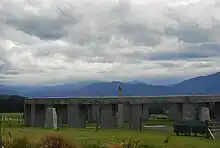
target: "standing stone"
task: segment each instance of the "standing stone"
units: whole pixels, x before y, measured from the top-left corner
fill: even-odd
[[[132,127],[132,128],[136,129],[140,129],[141,124],[141,120],[140,119],[142,116],[142,104],[131,104],[130,108],[131,110],[130,123]]]
[[[143,116],[142,118],[143,120],[144,121],[148,121],[150,117],[148,106],[148,104],[143,104],[142,106],[142,110],[143,114],[142,112]]]
[[[62,127],[68,124],[68,115],[67,106],[65,105],[56,105],[56,110],[58,122],[58,127]]]
[[[215,103],[214,102],[210,102],[209,105],[210,116],[210,120],[211,120],[215,118],[214,109],[215,111]]]
[[[124,117],[123,115],[124,118],[124,122],[129,122],[130,121],[130,117],[131,113],[130,106],[129,104],[124,104],[123,109],[123,113]]]
[[[85,128],[86,126],[86,105],[82,104],[68,104],[68,126],[72,128]]]
[[[183,104],[183,120],[189,120],[190,121],[195,119],[196,118],[196,114],[194,105],[192,104]]]
[[[200,121],[206,121],[206,120],[210,121],[210,112],[208,107],[201,107],[200,112],[200,116],[199,117]]]
[[[214,106],[214,112],[215,120],[220,121],[220,102],[216,102]]]
[[[182,113],[183,115],[182,110],[182,104],[174,103],[173,104],[169,104],[168,113],[168,119],[172,121],[177,121],[182,119]]]
[[[35,107],[35,127],[44,127],[45,123],[45,119],[47,119],[45,117],[46,113],[45,115],[46,111],[46,109],[44,104],[37,104]]]
[[[35,110],[36,112],[35,107],[36,107],[34,103],[32,103],[31,106],[31,126],[34,127],[35,127],[36,123],[35,125],[35,120],[36,116],[35,118],[36,114]]]
[[[116,128],[117,124],[116,121],[117,123],[116,118],[116,114],[117,110],[116,112],[117,109],[115,104],[105,104],[107,105],[103,105],[101,109],[101,117],[100,124],[101,128]]]
[[[124,110],[124,105],[122,104],[118,104],[118,108],[117,117],[117,121],[118,127],[122,127],[124,123],[124,116],[123,118]]]
[[[46,110],[46,114],[45,123],[44,127],[47,128],[52,128],[57,129],[57,116],[56,109],[51,107],[48,107]]]
[[[29,104],[24,104],[24,125],[27,126],[31,126],[31,105]]]
[[[101,116],[100,118],[101,115],[101,105],[97,104],[92,104],[92,117],[96,124],[98,122],[99,124],[100,121]]]
[[[90,103],[87,108],[87,119],[89,123],[95,122],[95,118],[93,118],[93,113],[92,106]]]

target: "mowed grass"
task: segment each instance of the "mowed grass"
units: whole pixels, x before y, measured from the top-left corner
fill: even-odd
[[[119,142],[123,140],[127,140],[130,138],[133,140],[139,140],[141,143],[160,148],[164,143],[165,139],[169,136],[171,136],[167,146],[170,148],[220,148],[220,140],[205,139],[204,137],[182,136],[177,136],[173,134],[171,130],[155,130],[151,129],[145,130],[142,133],[137,130],[127,129],[126,128],[122,129],[102,129],[97,132],[93,129],[82,129],[62,128],[58,131],[40,128],[17,128],[17,121],[12,122],[12,127],[8,129],[8,122],[2,124],[6,127],[6,131],[9,131],[13,137],[19,137],[17,138],[26,137],[34,142],[38,140],[45,135],[52,134],[59,134],[65,138],[75,143],[82,143],[80,142],[89,143],[96,143],[98,140],[102,143],[111,143],[115,141]],[[151,120],[143,123],[146,125],[160,125],[162,124],[167,126],[172,127],[172,123],[168,120]],[[0,114],[0,116],[5,117],[12,118],[16,117],[23,115],[19,113],[7,113],[5,114]],[[90,123],[86,126],[95,126],[95,124],[90,124]]]
[[[7,117],[15,117],[22,116],[24,114],[22,113],[0,113],[0,116]]]
[[[157,147],[161,147],[163,144],[166,138],[171,135],[170,139],[168,144],[169,148],[219,148],[220,146],[220,140],[205,139],[204,137],[193,137],[177,136],[173,134],[170,132],[165,131],[145,130],[142,132],[137,131],[129,129],[117,129],[105,130],[103,129],[97,132],[93,129],[81,129],[63,128],[58,131],[51,130],[38,128],[24,128],[23,130],[20,128],[7,128],[9,129],[5,129],[11,133],[13,137],[26,137],[34,141],[41,138],[44,135],[53,134],[57,134],[57,133],[61,135],[74,143],[78,143],[82,142],[87,143],[97,143],[95,142],[99,141],[102,143],[110,143],[113,141],[118,141],[127,140],[130,138],[134,140],[139,140],[141,143]]]

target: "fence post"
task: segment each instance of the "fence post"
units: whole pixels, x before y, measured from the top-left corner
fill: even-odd
[[[206,138],[209,138],[209,129],[208,131],[209,127],[209,121],[207,119],[205,122],[205,126]]]
[[[9,126],[11,129],[12,124],[12,120],[10,118],[9,122]]]
[[[140,116],[140,132],[142,132],[142,125],[143,127],[142,122],[142,116]]]
[[[19,126],[20,122],[20,116],[18,116],[17,119],[17,123]]]
[[[98,119],[98,115],[96,113],[96,133],[98,130],[99,126]]]
[[[24,113],[21,118],[22,118],[22,127],[26,127],[25,126]]]

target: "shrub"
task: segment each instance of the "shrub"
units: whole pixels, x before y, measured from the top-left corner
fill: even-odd
[[[42,138],[41,139],[37,144],[36,147],[39,148],[74,148],[78,147],[76,145],[72,145],[70,141],[69,143],[69,141],[65,139],[61,136],[57,134],[55,135],[49,135],[45,136]]]
[[[8,138],[4,140],[4,148],[32,148],[32,146],[29,140],[25,137],[21,138],[14,138],[16,139],[9,138],[11,139]]]
[[[101,144],[102,143],[98,140],[99,141],[95,141],[97,142],[92,144],[90,143],[91,144],[86,143],[88,144],[82,143],[81,144],[79,147],[82,148],[107,148],[105,145]]]
[[[96,141],[96,142],[92,144],[86,143],[82,143],[78,145],[72,143],[62,137],[61,135],[57,134],[53,134],[51,135],[47,135],[42,137],[37,143],[33,144],[25,137],[21,138],[16,138],[14,139],[10,137],[5,138],[4,141],[4,148],[168,148],[168,144],[170,140],[170,135],[165,138],[163,145],[155,147],[156,146],[150,145],[144,145],[139,141],[132,140],[130,137],[128,140],[121,141],[113,140],[112,139],[111,143],[102,144],[100,141]]]
[[[111,144],[107,147],[110,148],[122,148],[124,147],[120,144]]]

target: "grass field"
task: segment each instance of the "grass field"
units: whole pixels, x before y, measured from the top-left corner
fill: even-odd
[[[11,133],[13,137],[26,137],[34,141],[37,139],[39,139],[44,135],[53,134],[57,133],[61,135],[65,138],[70,140],[74,143],[78,143],[82,142],[89,143],[97,143],[95,142],[99,141],[102,143],[110,143],[113,141],[129,140],[129,137],[134,140],[139,140],[141,143],[156,147],[161,147],[163,144],[166,138],[171,135],[170,139],[168,144],[169,148],[219,148],[220,144],[220,140],[205,139],[204,137],[193,137],[178,136],[174,135],[170,132],[159,131],[149,130],[145,130],[142,132],[132,130],[124,129],[105,130],[101,130],[95,133],[95,129],[77,129],[63,128],[59,130],[61,131],[55,131],[46,129],[34,128],[24,128],[23,130],[20,128],[10,128],[6,129]]]
[[[17,121],[16,117],[23,115],[14,113],[16,114],[0,114],[4,118],[12,120],[12,124],[9,129],[8,123],[9,124],[8,120],[5,120],[2,124],[6,131],[9,131],[14,138],[19,138],[26,137],[34,142],[40,139],[42,136],[50,134],[58,134],[74,143],[82,143],[80,142],[89,143],[96,143],[99,141],[104,144],[105,143],[119,142],[125,140],[129,140],[129,138],[140,141],[143,144],[149,145],[149,148],[161,148],[166,138],[170,137],[168,144],[168,148],[220,148],[220,140],[205,139],[204,136],[198,137],[177,136],[171,131],[172,126],[172,122],[168,120],[151,120],[143,124],[148,125],[161,125],[159,124],[167,125],[169,130],[145,129],[141,132],[130,129],[123,128],[121,129],[115,129],[107,130],[102,129],[97,132],[93,129],[82,129],[62,128],[58,131],[40,128],[25,128],[21,129],[22,125],[17,125]],[[90,126],[95,126],[95,124],[87,124]]]

